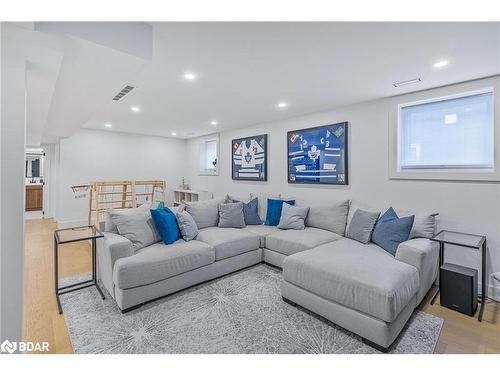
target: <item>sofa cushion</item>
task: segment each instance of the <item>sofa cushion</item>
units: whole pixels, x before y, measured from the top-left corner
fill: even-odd
[[[197,225],[198,229],[215,226],[219,225],[218,224],[219,214],[218,207],[219,203],[223,203],[225,201],[222,199],[212,199],[208,200],[195,202],[184,202],[185,206],[185,210],[192,216]]]
[[[190,241],[194,239],[198,234],[198,228],[195,221],[189,213],[181,210],[177,212],[176,217],[177,223],[182,236],[185,241]]]
[[[166,244],[171,244],[178,240],[181,235],[179,227],[177,223],[176,216],[170,209],[166,208],[162,204],[161,208],[153,209],[150,210],[151,214],[155,227],[162,240]]]
[[[268,199],[267,207],[267,213],[265,223],[267,225],[278,226],[281,215],[282,209],[283,204],[286,203],[290,205],[295,205],[295,200]]]
[[[288,203],[283,203],[281,215],[278,225],[278,228],[283,229],[289,229],[304,230],[305,226],[304,222],[310,208],[302,206],[301,207],[289,205]]]
[[[306,219],[305,224],[307,226],[313,227],[330,231],[338,234],[344,237],[346,227],[347,217],[349,206],[349,200],[338,202],[326,201],[322,202],[302,201],[297,201],[297,205],[302,206],[309,206],[309,212]]]
[[[150,205],[143,205],[144,208],[132,209],[123,209],[117,210],[110,207],[107,211],[111,220],[116,226],[120,235],[124,236],[132,242],[133,247],[135,251],[148,246],[161,240],[153,221],[149,209],[145,209],[145,207],[150,207]]]
[[[342,237],[332,232],[312,227],[307,227],[303,230],[282,230],[266,237],[266,248],[280,253],[285,255],[289,255],[312,248],[325,243],[337,240]]]
[[[258,235],[248,232],[243,229],[230,228],[209,227],[200,230],[196,240],[204,242],[214,247],[215,249],[215,257],[216,261],[234,256],[253,250],[258,249],[260,245],[260,240]]]
[[[252,193],[250,195],[251,199],[256,198],[258,198],[258,209],[259,217],[261,218],[262,222],[265,222],[267,215],[267,207],[268,201],[267,203],[268,198],[275,199],[279,199],[281,195],[277,194],[273,194],[257,193],[256,194]]]
[[[370,212],[385,212],[385,210],[384,209],[380,207],[376,207],[368,205],[356,200],[351,200],[349,204],[349,209],[347,217],[346,230],[346,234],[349,230],[349,228],[353,217],[356,211],[359,209]]]
[[[429,213],[413,212],[413,211],[395,208],[396,214],[401,218],[412,216],[414,216],[414,219],[409,239],[418,238],[431,238],[435,235],[436,223],[436,219],[437,213]]]
[[[401,218],[400,219],[392,207],[391,207],[382,215],[381,215],[376,224],[372,234],[372,241],[395,257],[399,244],[408,240],[414,219],[414,215]]]
[[[431,238],[434,236],[436,227],[436,217],[439,213],[430,213],[414,212],[411,210],[401,209],[396,207],[394,210],[400,218],[414,215],[414,221],[410,235],[410,239],[417,238]],[[376,207],[370,206],[356,200],[351,200],[349,206],[349,210],[347,218],[347,231],[355,211],[359,208],[368,211],[377,212],[375,211],[385,212],[389,207]]]
[[[258,235],[260,239],[260,247],[265,249],[266,245],[266,238],[270,235],[281,231],[280,229],[275,226],[268,226],[263,224],[261,225],[247,225],[244,229],[244,230],[254,234]]]
[[[254,198],[247,202],[242,202],[243,204],[243,209],[245,224],[248,225],[259,225],[263,223],[263,222],[260,218],[258,211],[258,198]]]
[[[329,300],[359,311],[387,322],[392,322],[407,304],[416,299],[416,294],[419,288],[419,276],[417,268],[397,260],[385,251],[374,244],[365,245],[351,239],[343,238],[339,240],[325,244],[304,252],[298,253],[285,258],[283,266],[283,277],[286,281]]]
[[[218,205],[219,213],[219,219],[218,226],[222,228],[241,228],[245,227],[245,222],[243,210],[243,202],[236,202],[234,203],[222,203]]]
[[[127,289],[149,284],[172,277],[179,274],[213,263],[215,260],[215,251],[213,247],[205,243],[198,241],[190,241],[178,240],[174,244],[166,245],[160,242],[140,250],[132,256],[119,259],[115,262],[113,274],[113,281],[116,286],[121,289]]]
[[[380,212],[373,212],[357,209],[352,219],[348,229],[346,233],[346,237],[353,239],[362,243],[366,244],[370,242],[372,233],[375,225],[380,214]]]
[[[149,201],[147,201],[138,207],[134,208],[128,208],[120,209],[110,208],[106,210],[104,227],[104,231],[112,233],[120,234],[119,233],[118,229],[115,223],[111,219],[109,210],[112,210],[114,212],[123,212],[129,215],[133,214],[138,211],[144,210],[149,211],[152,207],[152,203]]]

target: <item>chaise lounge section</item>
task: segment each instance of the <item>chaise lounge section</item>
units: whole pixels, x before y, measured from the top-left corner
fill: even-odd
[[[429,267],[430,274],[427,279],[435,279],[437,272],[437,259],[433,247],[401,246],[395,258],[374,244],[365,245],[346,237],[288,257],[284,261],[283,272],[282,297],[306,308],[363,337],[380,350],[386,351],[396,338],[413,311],[430,288],[429,284],[421,281],[418,268],[399,259],[404,258],[411,258],[416,254],[422,254],[428,263],[433,263],[435,267]]]

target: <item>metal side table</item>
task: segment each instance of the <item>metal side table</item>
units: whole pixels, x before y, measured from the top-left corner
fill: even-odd
[[[89,225],[87,226],[56,230],[54,233],[54,267],[55,293],[59,311],[59,314],[62,314],[62,309],[59,296],[63,294],[89,287],[94,286],[96,287],[103,300],[106,299],[97,282],[96,246],[96,240],[105,236],[93,225]],[[59,287],[59,266],[58,261],[59,245],[64,244],[81,241],[91,240],[92,270],[92,279],[61,287]]]
[[[487,274],[486,266],[487,252],[486,237],[484,236],[458,232],[442,230],[430,239],[439,243],[439,271],[444,262],[444,245],[449,244],[473,249],[477,250],[481,250],[481,274],[482,290],[481,295],[477,301],[481,304],[478,316],[478,321],[482,321],[485,302],[487,298],[487,283],[486,272]],[[433,305],[440,291],[439,287],[431,301],[431,305]]]

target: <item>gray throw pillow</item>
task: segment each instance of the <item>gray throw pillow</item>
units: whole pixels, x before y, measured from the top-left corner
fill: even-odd
[[[349,207],[349,200],[338,202],[331,201],[313,202],[301,202],[296,205],[301,206],[309,206],[309,212],[305,222],[306,226],[327,230],[338,234],[344,237],[346,226],[347,218]]]
[[[185,210],[191,215],[199,229],[216,226],[218,225],[218,217],[219,219],[218,207],[219,203],[223,203],[224,199],[212,199],[208,200],[195,202],[184,202],[185,206]]]
[[[436,219],[437,213],[427,214],[418,214],[418,213],[414,215],[414,221],[412,229],[410,235],[410,239],[415,238],[431,238],[435,235],[436,229]],[[412,216],[410,215],[404,215],[407,216]]]
[[[399,217],[405,217],[414,216],[414,220],[410,235],[410,239],[415,238],[432,238],[435,233],[436,223],[436,219],[437,213],[419,213],[408,210],[405,210],[396,208],[394,209]]]
[[[297,206],[293,206],[285,202],[284,201],[282,208],[280,220],[277,228],[284,229],[294,229],[301,230],[305,229],[305,220],[309,211],[309,207]]]
[[[108,232],[113,233],[119,234],[117,226],[113,222],[109,214],[109,210],[113,210],[115,212],[119,211],[122,212],[122,211],[126,214],[133,214],[136,210],[140,210],[149,211],[152,206],[152,202],[148,201],[136,208],[115,209],[111,208],[110,208],[106,211],[104,227],[104,231]]]
[[[179,211],[176,215],[177,223],[181,232],[181,234],[184,240],[187,241],[193,240],[198,234],[198,228],[193,218],[188,212],[184,211]]]
[[[354,214],[351,221],[347,231],[346,237],[347,237],[362,243],[365,244],[369,243],[371,239],[372,232],[379,216],[381,212],[371,212],[357,209]]]
[[[139,209],[132,209],[116,210],[111,208],[107,211],[111,220],[116,226],[120,235],[130,240],[135,251],[153,244],[160,241],[161,239],[155,227],[149,210]]]
[[[235,203],[223,203],[219,204],[219,217],[218,226],[222,228],[241,228],[245,227],[245,223],[243,209],[243,202],[237,202]]]
[[[243,211],[245,223],[247,225],[260,225],[263,223],[261,219],[260,218],[258,211],[258,198],[254,198],[248,202],[246,202],[242,201],[243,205]],[[232,202],[235,203],[239,201],[235,200]]]

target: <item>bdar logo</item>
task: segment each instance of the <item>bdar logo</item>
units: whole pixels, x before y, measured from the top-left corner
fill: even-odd
[[[7,352],[11,354],[12,354],[16,351],[17,347],[17,343],[15,342],[10,342],[9,340],[5,340],[0,346],[1,353],[2,352]]]

